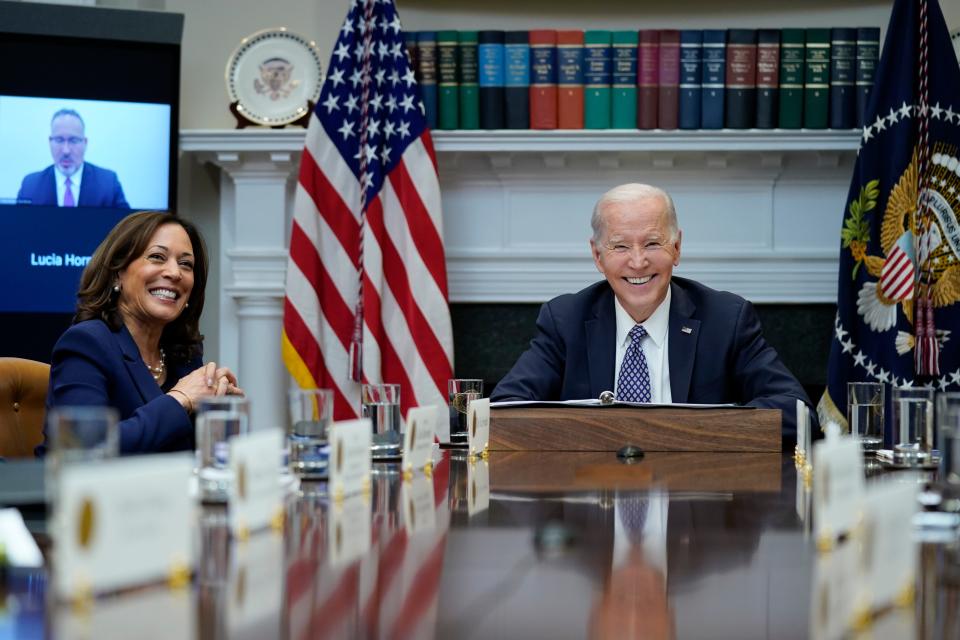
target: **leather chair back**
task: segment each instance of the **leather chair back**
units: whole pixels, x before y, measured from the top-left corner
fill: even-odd
[[[42,431],[45,414],[45,402],[49,378],[50,366],[46,363],[11,357],[0,357],[0,457],[14,458],[34,456],[34,448],[43,441]]]

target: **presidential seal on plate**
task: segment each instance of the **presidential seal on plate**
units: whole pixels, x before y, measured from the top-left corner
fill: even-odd
[[[243,39],[228,60],[225,77],[232,111],[238,120],[238,129],[251,124],[278,127],[308,119],[310,110],[319,97],[322,83],[322,67],[319,52],[315,43],[284,28],[259,31]]]

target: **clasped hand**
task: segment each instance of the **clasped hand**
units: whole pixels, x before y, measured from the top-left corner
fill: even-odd
[[[227,367],[218,367],[215,362],[209,362],[180,379],[174,387],[168,392],[174,397],[190,412],[194,411],[196,401],[200,398],[205,397],[231,395],[243,396],[244,392],[237,384],[237,379],[234,373]]]

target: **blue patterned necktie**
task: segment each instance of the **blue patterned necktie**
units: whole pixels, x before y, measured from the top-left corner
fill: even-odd
[[[631,341],[621,365],[616,392],[616,399],[621,401],[650,403],[651,399],[651,388],[649,371],[646,359],[641,346],[641,339],[648,334],[642,325],[638,324],[633,327],[629,333]]]

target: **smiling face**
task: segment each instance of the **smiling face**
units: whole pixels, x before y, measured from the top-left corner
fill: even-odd
[[[51,154],[55,165],[65,176],[72,176],[83,163],[87,140],[84,134],[84,126],[81,120],[72,114],[64,114],[56,117],[51,124],[51,133],[49,139]]]
[[[591,239],[592,252],[596,266],[609,283],[621,304],[637,323],[645,321],[666,297],[674,266],[679,266],[681,239],[681,232],[671,228],[666,203],[662,197],[656,195],[627,201],[605,203],[600,212],[602,222],[598,240]]]
[[[189,299],[194,283],[194,266],[195,260],[192,243],[184,228],[174,222],[160,226],[150,239],[145,250],[120,272],[118,276],[121,289],[118,302],[118,309],[127,324],[133,323],[160,328],[179,317]]]

